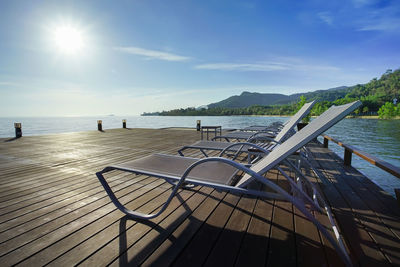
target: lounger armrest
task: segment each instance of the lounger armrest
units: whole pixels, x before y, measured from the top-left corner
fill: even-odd
[[[279,186],[273,182],[265,178],[256,172],[246,166],[229,159],[224,158],[220,157],[208,157],[210,158],[205,158],[195,162],[190,166],[186,170],[177,184],[179,188],[186,178],[195,167],[207,162],[216,161],[224,163],[232,166],[240,170],[249,175],[255,179],[266,185],[289,201],[294,201],[294,197],[289,194]],[[321,208],[315,205],[315,203],[298,188],[294,186],[295,191],[303,196],[308,202],[311,205],[315,208],[315,210],[321,211]],[[261,149],[265,150],[264,148]]]
[[[282,143],[278,141],[271,137],[265,136],[254,136],[252,137],[247,140],[248,142],[265,141],[271,142],[273,143],[280,144]]]
[[[220,152],[219,157],[222,157],[224,153],[233,147],[237,146],[241,146],[241,147],[236,154],[234,158],[236,158],[239,153],[241,152],[243,147],[246,146],[250,146],[257,149],[266,154],[266,155],[270,153],[270,151],[264,148],[253,143],[245,142],[238,142],[236,143],[232,143],[234,144],[230,145]]]
[[[211,139],[213,141],[217,140],[218,139],[224,139],[228,142],[230,142],[228,137],[220,135],[218,136],[216,136]]]

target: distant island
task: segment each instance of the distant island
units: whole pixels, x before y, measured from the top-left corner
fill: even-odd
[[[381,118],[392,118],[400,115],[400,105],[395,102],[400,97],[400,69],[393,71],[389,69],[379,79],[374,78],[366,84],[359,84],[349,87],[345,86],[323,90],[292,95],[244,92],[238,96],[232,96],[222,101],[197,108],[191,107],[158,112],[144,113],[141,116],[219,116],[242,115],[291,115],[295,113],[298,108],[298,103],[302,96],[308,101],[317,100],[317,102],[311,111],[311,116],[317,116],[333,105],[340,105],[357,100],[361,100],[363,104],[360,108],[354,111],[354,115],[361,115],[366,116],[377,115]]]

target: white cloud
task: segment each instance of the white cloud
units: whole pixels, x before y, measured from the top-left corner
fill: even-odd
[[[299,59],[297,63],[292,59],[289,60],[292,62],[286,61],[288,62],[272,62],[250,63],[212,63],[196,65],[195,68],[198,69],[216,70],[227,71],[260,71],[264,72],[277,71],[287,71],[291,70],[302,71],[314,71],[318,70],[335,71],[339,70],[339,68],[332,66],[324,65],[306,64],[302,64]]]
[[[1,82],[3,81],[0,81],[0,86],[11,86],[16,87],[14,86],[19,86],[19,84],[17,83],[5,81]]]
[[[126,53],[136,55],[143,56],[149,59],[155,59],[167,61],[187,61],[191,59],[190,57],[183,56],[170,53],[162,51],[152,50],[137,47],[131,46],[127,47],[114,47],[115,50]]]
[[[400,28],[400,18],[394,18],[380,17],[382,18],[377,18],[363,21],[361,22],[362,26],[357,30],[361,31],[377,31],[394,32],[399,30]]]
[[[331,26],[333,25],[333,16],[329,13],[331,12],[319,12],[317,15],[319,18],[320,19],[327,24]]]
[[[393,32],[398,33],[400,29],[400,20],[399,16],[400,10],[400,6],[399,2],[393,2],[388,5],[382,8],[370,8],[366,10],[369,10],[364,12],[363,16],[356,20],[357,30],[362,31],[374,31]]]
[[[275,63],[210,63],[208,64],[201,64],[194,67],[197,69],[222,70],[227,71],[273,71],[289,69],[283,64]]]
[[[376,0],[352,0],[353,4],[356,8],[360,8],[366,6],[374,4],[378,1]]]

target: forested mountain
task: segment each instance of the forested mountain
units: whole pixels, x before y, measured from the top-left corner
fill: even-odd
[[[307,100],[328,101],[333,101],[337,99],[345,97],[348,93],[352,90],[351,87],[343,86],[339,87],[338,87],[325,90],[319,90],[311,92],[294,94],[290,95],[291,102],[298,102],[301,96],[303,95]],[[285,103],[279,103],[282,104],[287,104]]]
[[[357,100],[362,100],[363,106],[356,110],[355,113],[368,115],[372,113],[376,114],[380,108],[387,102],[392,102],[395,98],[400,99],[400,68],[394,71],[388,70],[379,78],[374,78],[366,84],[360,84],[349,87],[341,87],[299,94],[294,94],[289,96],[278,94],[267,94],[243,92],[240,96],[234,96],[214,104],[210,104],[208,109],[200,109],[190,108],[152,113],[145,113],[142,115],[168,115],[172,116],[199,115],[211,116],[226,115],[292,115],[298,108],[297,102],[299,102],[300,96],[304,96],[307,101],[316,100],[318,101],[311,111],[311,115],[319,115],[332,105],[339,105],[351,102]],[[264,104],[268,101],[273,104]]]
[[[257,93],[253,93],[244,91],[240,96],[235,95],[216,103],[209,104],[207,108],[215,108],[219,107],[226,108],[242,108],[251,106],[256,105],[273,105],[282,103],[286,103],[290,102],[290,96],[282,94]]]
[[[288,95],[281,94],[261,93],[253,93],[245,91],[240,95],[232,96],[226,99],[219,102],[213,103],[208,105],[209,108],[244,108],[256,105],[266,106],[271,105],[287,104],[300,101],[300,96],[304,95],[307,99],[318,100],[322,100],[333,101],[344,96],[351,90],[345,86],[340,87],[323,90],[319,90],[312,92],[303,93]]]

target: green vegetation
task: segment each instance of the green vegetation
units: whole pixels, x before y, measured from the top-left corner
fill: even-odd
[[[302,106],[307,103],[306,97],[303,94],[300,98],[300,100],[297,104],[296,112],[301,109]],[[310,114],[307,114],[307,116],[305,116],[302,120],[303,123],[307,123],[309,122],[311,117]]]
[[[391,102],[386,102],[384,105],[379,108],[378,112],[379,118],[384,119],[390,119],[400,115],[400,104],[395,105]]]
[[[310,112],[312,116],[318,116],[333,105],[340,105],[352,102],[356,100],[361,100],[363,105],[353,113],[356,115],[363,115],[365,116],[378,114],[380,118],[392,118],[400,115],[400,105],[395,106],[392,102],[394,98],[399,98],[400,94],[400,69],[394,71],[388,70],[382,75],[380,79],[374,78],[367,84],[348,87],[337,88],[330,90],[317,91],[300,95],[293,95],[289,97],[297,97],[290,103],[286,104],[264,105],[254,105],[247,107],[236,108],[222,107],[217,107],[197,110],[194,108],[178,109],[167,111],[152,113],[145,113],[141,115],[181,116],[219,116],[242,115],[292,115],[307,101],[317,100],[318,101]],[[247,95],[253,93],[245,93]]]
[[[259,105],[264,106],[268,105],[287,104],[292,102],[290,96],[285,95],[281,94],[273,94],[253,93],[244,91],[240,96],[235,95],[228,98],[224,100],[214,103],[208,105],[209,108],[244,108],[255,105]]]

